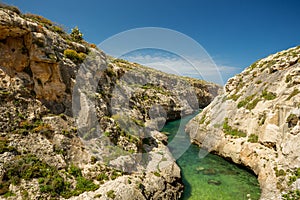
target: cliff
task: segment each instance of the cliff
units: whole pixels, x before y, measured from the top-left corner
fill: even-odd
[[[0,144],[0,198],[21,199],[127,199],[179,199],[183,189],[179,169],[167,148],[167,137],[159,131],[166,121],[173,120],[192,113],[200,107],[206,107],[217,94],[220,87],[214,84],[194,79],[167,74],[137,64],[110,57],[93,45],[84,41],[77,28],[70,35],[64,32],[62,28],[43,17],[31,14],[21,14],[16,8],[1,5],[0,12]]]
[[[220,95],[194,119],[187,126],[187,131],[190,136],[192,141],[202,147],[249,168],[257,175],[262,192],[261,199],[299,199],[300,167],[300,161],[299,156],[300,150],[299,146],[300,138],[299,130],[300,125],[299,121],[300,117],[299,107],[300,97],[299,75],[300,69],[300,47],[299,46],[269,56],[256,62],[242,72],[229,80],[225,86],[224,90],[224,94]]]

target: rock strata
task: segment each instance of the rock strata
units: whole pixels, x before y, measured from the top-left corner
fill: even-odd
[[[195,118],[188,124],[186,129],[192,141],[201,147],[218,154],[223,157],[231,159],[235,163],[243,165],[251,169],[258,177],[261,189],[261,199],[299,199],[300,161],[299,156],[300,150],[299,146],[300,138],[299,130],[300,122],[300,94],[299,77],[300,67],[300,48],[299,46],[269,56],[256,62],[242,72],[229,80],[225,86],[223,94],[219,96]]]
[[[167,148],[167,137],[159,131],[167,121],[177,119],[209,104],[217,93],[220,87],[214,84],[194,79],[170,75],[133,63],[109,57],[95,46],[66,33],[59,26],[40,16],[31,14],[21,14],[16,8],[1,5],[0,12],[0,140],[0,199],[8,198],[13,199],[143,199],[179,199],[183,190],[179,168]]]

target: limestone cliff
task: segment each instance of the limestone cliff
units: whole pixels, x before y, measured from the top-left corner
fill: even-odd
[[[299,144],[300,140],[300,109],[300,47],[298,46],[269,56],[256,62],[242,72],[229,80],[225,86],[224,93],[216,98],[208,107],[188,124],[187,129],[192,141],[200,146],[229,159],[236,163],[249,167],[258,177],[262,192],[261,199],[299,199],[300,179],[300,148]]]
[[[178,199],[183,189],[180,176],[180,170],[166,147],[167,137],[158,131],[167,120],[177,119],[209,104],[219,91],[219,86],[198,80],[170,75],[133,63],[107,56],[101,50],[77,37],[67,34],[58,26],[43,17],[31,14],[22,14],[15,8],[1,5],[0,12],[0,159],[0,198],[21,199],[110,199]]]

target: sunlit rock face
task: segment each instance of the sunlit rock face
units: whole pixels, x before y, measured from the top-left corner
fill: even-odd
[[[220,86],[199,80],[170,75],[133,63],[110,57],[94,46],[82,40],[78,42],[49,20],[37,15],[23,15],[13,9],[0,8],[0,155],[0,195],[15,194],[14,199],[45,199],[56,198],[87,199],[106,199],[110,198],[121,199],[179,199],[183,189],[179,168],[166,147],[167,137],[159,131],[167,121],[180,118],[208,105],[219,92]],[[143,158],[142,153],[146,154],[147,159]]]
[[[258,177],[262,191],[261,199],[299,198],[297,190],[299,190],[300,166],[300,149],[299,145],[300,139],[299,129],[300,125],[300,84],[300,48],[299,46],[269,56],[256,62],[242,72],[229,80],[225,86],[223,94],[219,96],[200,114],[189,123],[187,127],[187,131],[191,137],[192,141],[202,147],[214,152],[235,162],[249,167]]]

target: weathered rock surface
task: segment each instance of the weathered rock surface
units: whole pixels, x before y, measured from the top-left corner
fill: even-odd
[[[104,53],[84,41],[74,42],[71,36],[63,32],[61,28],[41,16],[21,14],[14,9],[0,9],[0,159],[0,199],[6,197],[12,199],[120,199],[179,199],[183,189],[179,169],[166,146],[168,138],[159,131],[167,120],[172,120],[191,113],[201,107],[205,107],[217,94],[220,86],[202,81],[170,75],[119,59],[108,58]]]
[[[258,177],[262,192],[261,199],[299,199],[300,157],[300,150],[299,146],[300,138],[299,130],[300,122],[300,87],[299,83],[300,73],[300,47],[296,47],[275,54],[258,61],[246,69],[241,73],[230,79],[225,86],[224,94],[219,96],[200,114],[189,123],[186,129],[192,141],[200,146],[232,160],[234,162],[249,167]]]

